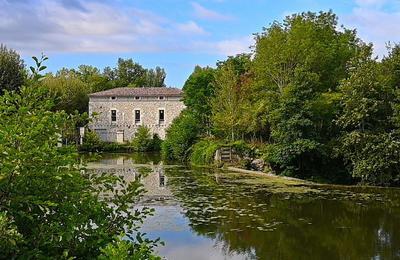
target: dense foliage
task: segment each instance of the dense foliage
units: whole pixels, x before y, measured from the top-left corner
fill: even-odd
[[[198,131],[192,131],[193,124],[183,124],[181,120],[176,120],[167,135],[168,156],[175,159],[185,157],[192,151],[196,162],[201,161],[208,163],[210,157],[207,140],[218,138],[224,144],[240,140],[253,144],[275,173],[285,175],[347,183],[359,182],[382,185],[400,185],[400,141],[399,137],[400,117],[400,46],[390,46],[388,55],[380,61],[373,57],[372,46],[364,43],[358,38],[355,31],[338,26],[336,15],[331,12],[309,13],[290,15],[282,23],[276,22],[255,36],[256,43],[251,55],[242,54],[217,63],[217,69],[207,71],[207,80],[203,80],[206,69],[197,68],[185,84],[184,102],[187,106],[184,117],[197,119],[202,124]],[[178,133],[192,133],[182,144],[178,138]],[[209,122],[198,119],[198,111],[208,116]]]
[[[0,43],[0,95],[6,90],[18,90],[23,84],[26,78],[26,73],[24,63],[20,56],[15,50],[9,49],[4,45]]]
[[[21,88],[19,93],[6,91],[0,98],[0,242],[1,258],[10,259],[18,258],[29,259],[59,258],[63,259],[80,258],[122,259],[120,255],[128,259],[155,259],[152,253],[152,248],[156,242],[145,239],[137,231],[144,217],[151,213],[151,209],[134,210],[133,206],[137,201],[144,188],[137,182],[126,183],[121,176],[96,174],[84,169],[80,163],[75,147],[66,146],[58,147],[62,129],[70,123],[70,116],[63,111],[53,111],[54,102],[47,90],[43,88],[29,86]],[[121,236],[129,237],[129,242],[121,241]]]
[[[211,130],[211,118],[212,114],[211,105],[211,100],[214,95],[214,69],[207,67],[204,68],[196,66],[194,70],[185,83],[184,88],[183,86],[184,96],[183,101],[187,108],[181,113],[179,117],[175,119],[170,127],[167,131],[165,140],[162,145],[162,153],[164,158],[171,160],[186,161],[189,157],[192,145],[198,141],[201,134],[209,134]]]
[[[199,122],[195,116],[187,110],[184,110],[180,115],[180,116],[174,119],[172,125],[168,129],[166,134],[166,138],[162,144],[162,153],[164,158],[171,160],[176,160],[183,161],[187,160],[190,153],[191,146],[197,141],[202,128]]]

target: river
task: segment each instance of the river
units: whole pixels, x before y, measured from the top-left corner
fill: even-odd
[[[314,185],[296,181],[271,178],[250,174],[242,174],[204,168],[191,168],[181,165],[164,165],[158,154],[107,154],[89,163],[88,168],[104,172],[123,174],[127,180],[138,180],[142,182],[147,191],[138,207],[149,206],[155,209],[155,215],[147,218],[141,230],[147,233],[150,238],[160,237],[166,244],[157,249],[159,254],[168,259],[212,260],[223,259],[400,259],[400,189],[390,188],[353,187],[326,185]],[[148,172],[144,176],[141,172]]]

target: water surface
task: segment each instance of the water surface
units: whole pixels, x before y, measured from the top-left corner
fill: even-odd
[[[400,189],[351,187],[306,184],[301,182],[214,170],[201,168],[193,169],[178,165],[164,165],[159,155],[116,155],[109,154],[97,159],[89,164],[89,168],[124,175],[127,180],[140,180],[148,191],[138,206],[150,206],[156,209],[155,215],[148,218],[142,228],[151,238],[160,237],[167,245],[158,249],[159,254],[169,259],[212,259],[400,259]]]

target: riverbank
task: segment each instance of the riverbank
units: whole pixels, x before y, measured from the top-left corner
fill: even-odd
[[[277,175],[269,173],[261,172],[262,171],[248,170],[231,166],[228,166],[226,169],[230,171],[241,173],[249,174],[253,174],[264,177],[270,178],[274,178],[291,181],[296,181],[307,184],[317,185],[321,185],[321,184],[310,181],[292,177],[282,176]]]

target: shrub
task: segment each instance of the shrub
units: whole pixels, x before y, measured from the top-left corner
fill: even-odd
[[[52,112],[53,103],[43,89],[22,87],[19,94],[6,92],[0,99],[0,213],[0,240],[1,258],[10,259],[95,259],[106,252],[101,250],[119,242],[116,236],[133,234],[137,232],[144,217],[152,212],[149,208],[133,209],[144,189],[139,182],[126,183],[122,176],[91,173],[82,168],[75,146],[57,147],[60,129],[69,122],[69,116],[63,111]],[[133,245],[129,248],[122,247],[118,250],[128,250],[125,254],[119,251],[120,255],[134,256],[138,259],[146,259],[147,251],[143,258],[139,257],[140,250],[152,248],[153,242],[139,236],[129,238]],[[3,247],[8,247],[4,252]]]
[[[153,142],[151,138],[150,129],[144,126],[140,126],[135,134],[134,138],[132,140],[131,144],[134,150],[143,152],[145,151],[149,151],[153,149]]]
[[[162,139],[159,138],[158,134],[154,134],[153,136],[152,143],[152,151],[160,151],[161,149],[162,143],[163,143]]]
[[[174,160],[185,161],[190,153],[191,148],[194,143],[198,140],[198,136],[200,132],[201,128],[195,116],[186,110],[181,113],[179,117],[175,118],[171,126],[167,130],[166,138],[162,145],[162,154],[165,159]]]
[[[200,141],[193,146],[192,151],[190,158],[191,163],[194,165],[205,165],[214,163],[214,159],[215,153],[222,145],[222,143],[217,141],[209,140],[205,139]]]

